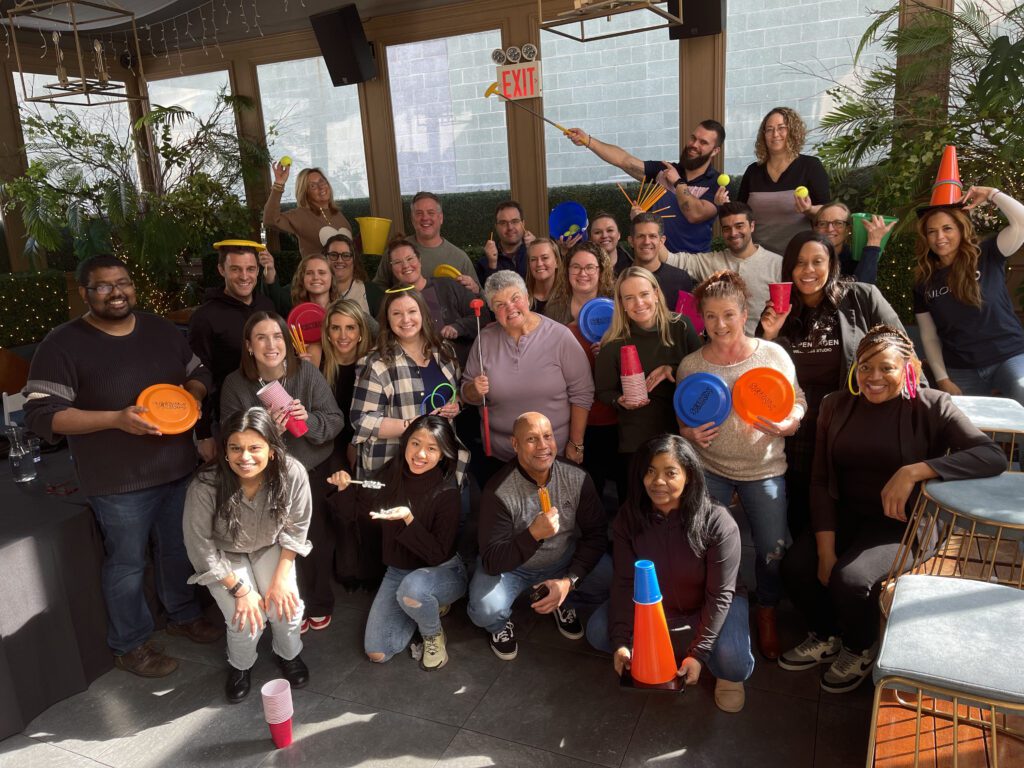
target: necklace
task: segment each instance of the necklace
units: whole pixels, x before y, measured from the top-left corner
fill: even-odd
[[[286,377],[287,373],[287,359],[282,364],[283,370],[281,376],[275,379],[272,379],[272,381],[277,381],[281,379]],[[268,382],[262,377],[259,375],[257,380],[261,388],[266,387]]]

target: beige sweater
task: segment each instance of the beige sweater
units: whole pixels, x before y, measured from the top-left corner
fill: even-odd
[[[707,470],[723,477],[738,481],[754,481],[784,475],[787,467],[784,449],[785,441],[782,437],[771,436],[756,429],[741,419],[733,410],[719,428],[719,432],[708,448],[695,445],[703,460]],[[704,359],[702,350],[691,353],[682,360],[677,371],[677,382],[691,374],[699,372],[711,373],[723,379],[730,390],[741,375],[754,368],[766,367],[781,371],[794,386],[797,395],[793,415],[802,416],[806,410],[806,399],[797,381],[794,365],[782,347],[762,339],[756,339],[757,347],[752,355],[742,362],[726,366],[712,364]]]
[[[264,209],[263,220],[265,228],[274,228],[293,234],[297,239],[301,256],[321,253],[322,249],[319,234],[323,227],[330,226],[336,229],[346,229],[352,234],[351,224],[340,211],[332,215],[327,210],[322,213],[306,208],[299,207],[283,212],[281,210],[282,191],[272,190]]]

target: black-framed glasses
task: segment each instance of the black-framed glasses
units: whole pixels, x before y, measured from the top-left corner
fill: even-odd
[[[333,263],[339,261],[350,261],[354,259],[354,254],[351,252],[327,252],[328,260]]]
[[[837,230],[844,229],[848,226],[849,222],[845,220],[819,220],[815,225],[816,229],[823,230],[835,229]]]
[[[86,290],[101,296],[108,295],[112,293],[115,287],[122,291],[132,288],[134,285],[133,281],[129,279],[122,279],[113,284],[109,283],[98,283],[93,286],[86,286]]]

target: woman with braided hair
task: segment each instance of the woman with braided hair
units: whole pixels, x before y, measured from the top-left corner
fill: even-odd
[[[858,345],[855,361],[847,377],[848,388],[825,396],[820,408],[811,484],[811,530],[798,539],[788,551],[781,568],[788,594],[806,619],[812,631],[802,643],[781,655],[779,665],[786,670],[801,670],[829,664],[820,681],[825,692],[840,693],[854,690],[871,671],[876,651],[879,624],[878,605],[881,583],[890,569],[918,493],[918,483],[935,477],[945,481],[993,476],[1007,469],[1003,452],[962,414],[944,391],[917,388],[920,366],[911,341],[901,329],[879,324],[869,330]]]

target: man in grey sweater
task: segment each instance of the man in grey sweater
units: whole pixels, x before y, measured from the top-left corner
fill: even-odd
[[[532,588],[531,606],[536,612],[553,614],[559,632],[570,639],[580,639],[584,633],[575,610],[564,602],[599,604],[608,597],[611,578],[611,560],[605,553],[607,542],[607,521],[601,501],[587,472],[574,463],[556,458],[558,449],[550,421],[542,413],[523,413],[514,424],[512,442],[516,456],[486,484],[481,500],[479,528],[480,560],[470,586],[468,612],[473,623],[489,632],[492,651],[503,660],[515,659],[518,648],[511,617],[513,601],[523,592]]]

